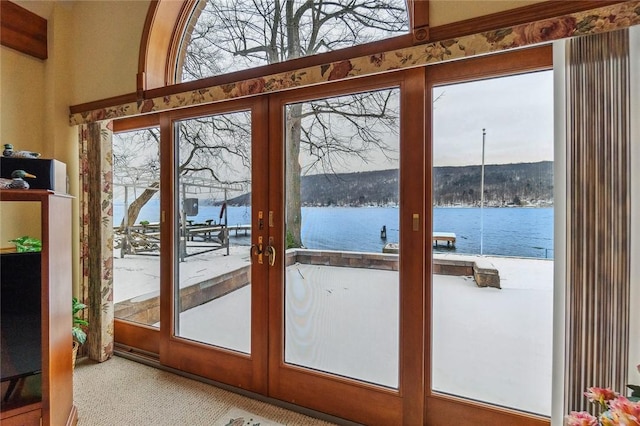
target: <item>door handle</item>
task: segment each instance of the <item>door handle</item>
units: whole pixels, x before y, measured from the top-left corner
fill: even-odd
[[[268,257],[268,261],[270,266],[274,266],[275,265],[276,257],[276,250],[272,245],[268,245],[266,248],[267,255]]]
[[[270,266],[274,266],[275,265],[276,257],[276,250],[274,246],[274,239],[273,237],[269,237],[269,243],[266,248],[266,253],[268,257],[268,261]]]
[[[257,256],[259,264],[263,264],[263,255],[264,251],[263,242],[263,237],[259,235],[258,239],[258,243],[257,244],[253,244],[250,249],[250,256]]]

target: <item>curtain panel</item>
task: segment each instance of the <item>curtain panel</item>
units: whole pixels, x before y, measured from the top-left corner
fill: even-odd
[[[86,352],[91,359],[102,362],[112,357],[114,340],[113,325],[114,314],[113,295],[113,214],[112,169],[112,123],[107,121],[86,124],[79,127],[81,189],[79,194],[80,216],[80,240],[81,290],[82,298],[88,306],[88,315],[89,329]]]
[[[565,381],[565,408],[570,411],[594,410],[594,404],[589,403],[583,393],[588,386],[609,387],[625,395],[629,347],[630,273],[630,120],[629,52],[628,29],[613,32],[571,39],[566,42],[567,133],[568,153],[568,232],[567,239],[568,261]]]

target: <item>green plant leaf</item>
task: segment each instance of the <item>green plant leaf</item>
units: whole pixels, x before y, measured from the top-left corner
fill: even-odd
[[[42,252],[42,244],[40,240],[27,236],[23,236],[8,241],[16,244],[16,250],[18,253],[29,252]]]
[[[77,341],[81,345],[85,343],[87,336],[84,330],[79,326],[87,326],[90,324],[78,315],[79,312],[87,308],[86,304],[80,302],[76,297],[72,297],[72,314],[73,319],[72,326],[72,334],[73,340]]]
[[[72,333],[73,339],[77,341],[81,345],[85,343],[87,335],[86,334],[83,330],[78,327],[73,327],[72,329]]]

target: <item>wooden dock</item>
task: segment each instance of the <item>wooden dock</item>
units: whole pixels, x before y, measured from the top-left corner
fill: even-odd
[[[456,234],[448,232],[433,232],[433,247],[438,247],[438,242],[442,242],[442,243],[446,242],[447,247],[455,247],[456,239]]]
[[[438,242],[444,243],[446,242],[447,247],[451,248],[455,248],[456,238],[456,233],[440,232],[434,232],[432,240],[433,240],[433,247],[438,247]],[[399,243],[388,243],[383,246],[382,253],[395,254],[399,253]]]

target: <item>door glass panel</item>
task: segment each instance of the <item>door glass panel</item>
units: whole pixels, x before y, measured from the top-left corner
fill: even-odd
[[[304,367],[394,388],[398,388],[399,342],[399,184],[399,88],[376,91],[285,105],[285,206],[286,211],[285,336],[285,362]]]
[[[160,169],[159,153],[160,145],[160,133],[158,128],[145,129],[113,134],[113,189],[114,259],[113,278],[115,318],[153,326],[157,324],[160,318],[160,195],[159,187]]]
[[[250,244],[251,198],[251,111],[241,111],[182,120],[175,123],[177,150],[176,166],[178,178],[176,184],[176,279],[174,303],[176,315],[175,335],[200,342],[246,353],[250,352],[251,297]]]
[[[433,89],[433,200],[432,385],[434,391],[548,416],[551,412],[553,265],[553,91],[551,71],[534,73],[442,86]]]

